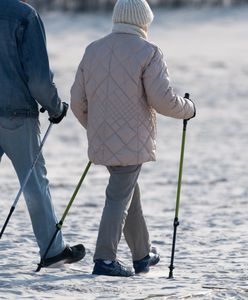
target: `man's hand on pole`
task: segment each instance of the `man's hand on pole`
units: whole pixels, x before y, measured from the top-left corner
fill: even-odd
[[[50,117],[49,120],[51,123],[56,124],[60,123],[65,116],[66,116],[69,106],[66,102],[62,102],[63,108],[61,115],[58,117]]]

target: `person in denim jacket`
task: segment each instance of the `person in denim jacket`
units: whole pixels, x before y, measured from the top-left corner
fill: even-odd
[[[41,105],[48,113],[50,122],[57,124],[65,117],[69,105],[60,100],[53,80],[53,76],[50,70],[43,24],[37,12],[24,1],[12,0],[0,0],[0,7],[0,160],[5,153],[11,161],[22,185],[35,157],[39,150],[41,142],[38,115],[38,106]],[[44,159],[41,154],[24,190],[24,195],[31,219],[34,232],[42,257],[55,231],[57,219],[52,205]],[[82,259],[86,253],[83,245],[77,245],[73,247],[66,246],[61,232],[56,238],[46,258],[43,262],[43,266],[47,266],[62,260],[69,263]]]

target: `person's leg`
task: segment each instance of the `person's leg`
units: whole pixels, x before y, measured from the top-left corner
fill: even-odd
[[[140,198],[140,191],[138,183],[136,183],[130,207],[129,208],[128,213],[123,231],[125,238],[130,249],[132,254],[133,261],[139,260],[143,258],[149,254],[151,246],[149,238],[149,235],[146,224],[143,214],[142,209]]]
[[[2,158],[2,157],[4,153],[3,149],[2,149],[0,145],[0,163]]]
[[[123,231],[127,242],[131,250],[133,261],[133,266],[136,274],[141,273],[145,273],[149,272],[150,266],[154,266],[160,261],[160,257],[158,253],[156,248],[151,246],[149,239],[149,235],[144,217],[142,211],[141,203],[140,198],[140,192],[139,187],[137,182],[135,188],[130,207],[128,213]]]
[[[0,163],[3,155],[4,155],[4,151],[2,146],[4,133],[5,130],[4,125],[5,121],[4,123],[5,118],[1,117],[0,118]]]
[[[46,177],[47,173],[46,171],[44,158],[41,154],[37,163],[24,190],[24,195],[31,219],[34,232],[40,251],[40,255],[43,255],[56,229],[56,225],[57,221],[51,201],[51,197],[49,189],[49,183]],[[39,121],[36,119],[24,119],[16,118],[16,120],[10,120],[6,118],[3,122],[5,123],[4,130],[1,131],[2,148],[12,162],[17,174],[21,185],[22,185],[39,150],[40,144],[40,138]],[[52,257],[62,252],[65,248],[61,232],[59,232],[47,257]]]
[[[131,201],[134,190],[140,171],[141,165],[136,166],[118,167],[108,167],[110,175],[109,183],[106,190],[106,200],[102,215],[98,236],[94,258],[94,260],[99,260],[97,259],[115,261],[116,259],[117,248],[120,240],[125,221]]]

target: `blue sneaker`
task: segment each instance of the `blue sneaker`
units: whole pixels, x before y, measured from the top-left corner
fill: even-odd
[[[160,261],[160,257],[155,247],[153,247],[152,246],[151,251],[147,256],[142,259],[137,261],[133,261],[133,266],[136,274],[143,273],[148,273],[150,268],[150,266],[154,266],[155,265]]]
[[[135,275],[133,271],[129,270],[123,266],[117,261],[113,261],[109,264],[107,264],[102,260],[95,260],[95,263],[94,268],[92,274],[97,275],[113,276],[128,277],[133,276]]]

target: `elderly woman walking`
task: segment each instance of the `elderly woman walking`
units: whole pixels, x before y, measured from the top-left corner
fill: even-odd
[[[181,119],[189,119],[195,116],[195,108],[193,102],[176,95],[170,85],[168,71],[160,49],[147,41],[147,30],[153,19],[153,14],[146,0],[118,0],[114,8],[112,33],[90,44],[87,48],[78,69],[75,80],[71,90],[71,109],[79,121],[87,130],[89,159],[95,164],[106,166],[110,174],[109,182],[106,191],[106,200],[102,215],[94,257],[94,264],[93,274],[128,277],[135,274],[119,263],[116,257],[118,245],[123,232],[132,254],[133,266],[136,274],[150,271],[149,267],[159,263],[159,254],[151,246],[147,228],[142,211],[139,186],[137,181],[143,163],[155,160],[156,140],[156,112],[166,116]]]

